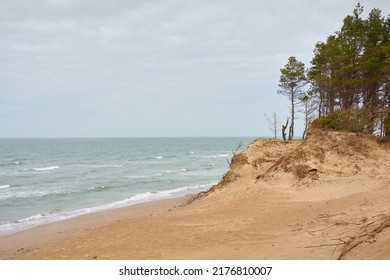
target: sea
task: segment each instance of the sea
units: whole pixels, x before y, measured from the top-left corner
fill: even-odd
[[[0,139],[0,236],[6,235],[41,225],[100,211],[137,204],[144,202],[182,196],[208,190],[220,180],[229,167],[228,163],[237,147],[244,149],[255,138],[222,138],[75,138],[53,139]]]

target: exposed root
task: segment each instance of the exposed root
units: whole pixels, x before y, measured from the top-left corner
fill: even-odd
[[[348,253],[361,244],[369,242],[373,239],[374,239],[376,235],[388,227],[390,227],[390,216],[386,216],[386,217],[382,223],[371,230],[367,230],[367,226],[373,224],[372,222],[368,224],[363,227],[364,233],[362,233],[356,236],[352,237],[351,238],[346,244],[342,250],[338,258],[340,260],[344,258]]]

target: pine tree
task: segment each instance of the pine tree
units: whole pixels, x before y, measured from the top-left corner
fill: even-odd
[[[291,118],[291,122],[289,130],[288,140],[292,140],[294,136],[295,115],[295,111],[296,103],[299,97],[303,92],[306,84],[305,65],[292,56],[288,59],[288,63],[286,64],[284,68],[280,69],[281,73],[279,84],[279,88],[278,93],[287,96],[290,100]]]
[[[311,84],[311,90],[318,98],[318,115],[323,116],[333,112],[339,108],[339,99],[338,89],[340,86],[340,82],[338,69],[340,69],[341,61],[340,62],[341,52],[339,45],[339,39],[334,35],[327,37],[326,43],[320,42],[315,45],[314,56],[311,62],[312,66],[308,72],[308,78]]]
[[[380,9],[373,8],[366,19],[361,18],[363,8],[359,3],[355,8],[352,15],[348,15],[344,20],[341,29],[333,35],[329,36],[325,42],[316,43],[312,65],[308,72],[308,76],[311,86],[311,90],[317,99],[319,116],[325,116],[339,110],[353,114],[358,110],[361,117],[366,124],[363,129],[367,132],[374,133],[376,129],[380,129],[379,134],[383,135],[384,125],[389,119],[390,73],[389,69],[390,45],[390,17],[382,17]]]

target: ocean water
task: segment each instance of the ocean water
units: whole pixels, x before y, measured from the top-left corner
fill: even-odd
[[[89,213],[160,199],[168,198],[208,190],[213,184],[217,183],[228,169],[227,161],[231,158],[232,152],[241,141],[244,149],[254,138],[89,138],[87,139],[0,139],[0,235],[5,235],[47,223],[74,217]]]

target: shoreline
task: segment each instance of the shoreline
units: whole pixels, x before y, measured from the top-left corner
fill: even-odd
[[[183,196],[142,202],[137,204],[85,214],[80,216],[41,225],[6,235],[0,237],[0,259],[5,260],[19,259],[24,255],[42,247],[58,242],[79,232],[93,230],[100,227],[124,220],[129,220],[134,218],[150,216],[170,211],[184,206],[191,202],[194,197],[198,193],[191,193]]]
[[[159,201],[160,200],[173,199],[188,196],[195,196],[199,193],[206,192],[214,185],[218,183],[214,182],[211,183],[203,184],[196,184],[189,187],[186,186],[173,189],[161,190],[153,193],[148,191],[141,193],[134,194],[130,198],[108,202],[89,207],[72,210],[64,210],[49,216],[56,216],[60,218],[50,220],[50,219],[38,221],[31,224],[18,223],[27,220],[33,217],[39,216],[42,214],[36,214],[32,216],[16,221],[6,223],[5,226],[16,222],[18,226],[17,228],[0,230],[0,238],[38,227],[50,224],[80,217],[86,215],[118,209],[132,206],[149,202]]]

